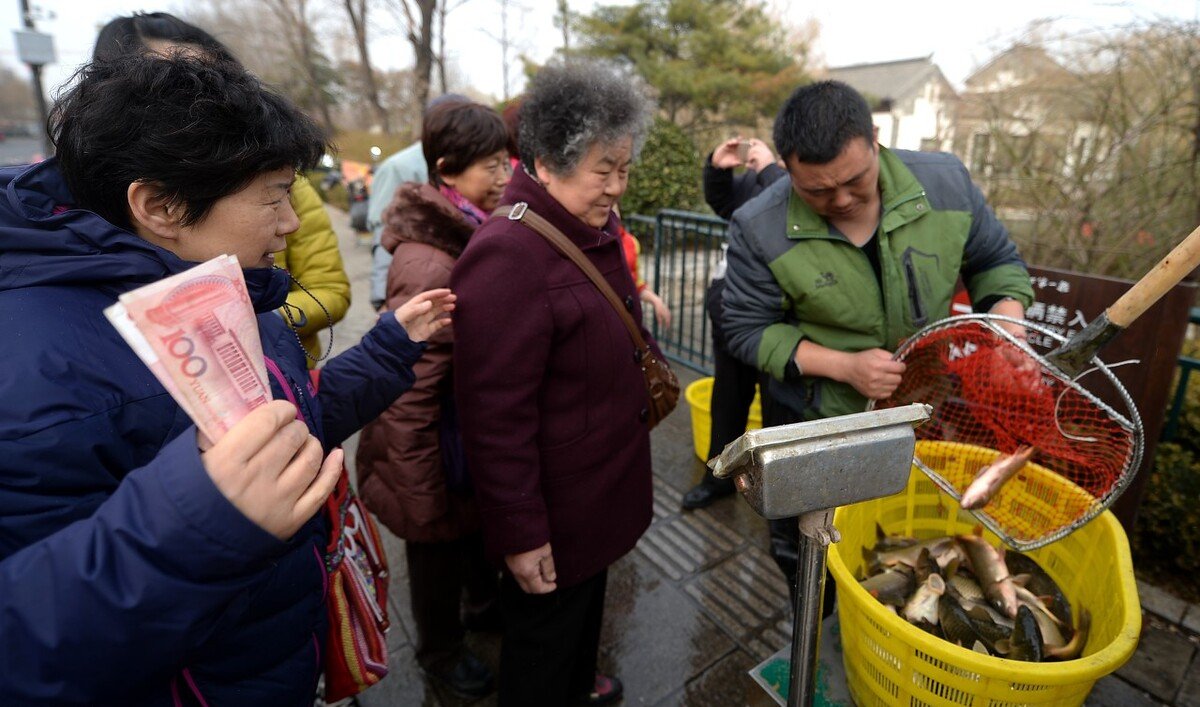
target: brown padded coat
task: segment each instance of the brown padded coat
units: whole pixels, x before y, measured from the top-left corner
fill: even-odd
[[[372,512],[398,537],[417,542],[445,542],[479,530],[479,518],[473,499],[446,490],[438,429],[441,413],[441,398],[451,396],[452,326],[435,334],[427,343],[427,349],[414,367],[417,382],[375,421],[363,428],[356,463],[360,496]],[[421,291],[449,286],[452,268],[475,228],[434,186],[407,182],[399,188],[383,215],[382,245],[394,255],[387,276],[387,307],[393,310]]]

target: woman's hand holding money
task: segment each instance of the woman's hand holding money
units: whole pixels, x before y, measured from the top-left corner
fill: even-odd
[[[446,287],[423,292],[413,297],[394,311],[396,319],[406,331],[410,339],[415,342],[426,341],[435,333],[452,322],[448,315],[455,307],[456,296]]]
[[[343,451],[338,448],[322,461],[323,451],[320,443],[296,417],[296,407],[285,401],[272,401],[253,410],[237,423],[215,444],[201,455],[202,464],[220,492],[250,520],[280,540],[287,540],[314,515],[334,489],[342,468]]]

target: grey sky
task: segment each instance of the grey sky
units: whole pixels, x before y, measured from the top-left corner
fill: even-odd
[[[1200,0],[1143,0],[1139,2],[1098,2],[1094,0],[1006,0],[998,2],[939,0],[931,2],[861,2],[813,3],[800,0],[773,0],[777,11],[796,25],[815,18],[820,25],[816,51],[831,66],[909,58],[930,54],[956,87],[976,67],[1025,31],[1032,21],[1049,16],[1072,28],[1108,27],[1138,18],[1169,17],[1194,21],[1200,12]],[[159,3],[125,0],[42,0],[35,5],[55,13],[55,19],[39,21],[39,29],[54,34],[59,62],[45,69],[45,84],[50,91],[67,79],[77,65],[88,58],[97,28],[113,16],[141,10],[178,9],[182,0],[163,0]],[[500,47],[481,28],[497,33],[498,0],[468,0],[464,6],[450,14],[447,45],[456,58],[461,76],[481,91],[501,95]],[[510,27],[517,49],[539,60],[549,56],[561,36],[552,23],[555,0],[511,0],[525,9],[511,11]],[[11,33],[20,25],[18,0],[0,0],[0,62],[19,68]],[[393,35],[373,42],[374,61],[397,67],[412,62],[402,38]],[[593,0],[571,0],[572,10],[581,11],[594,6]],[[519,91],[520,72],[514,68],[513,92]],[[334,8],[328,16],[342,21]]]

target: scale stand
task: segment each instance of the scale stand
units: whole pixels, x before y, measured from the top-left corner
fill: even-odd
[[[797,517],[800,529],[790,670],[789,707],[806,707],[814,701],[822,603],[826,574],[827,545],[841,538],[832,524],[833,508],[892,495],[904,491],[910,474],[915,446],[914,428],[929,419],[932,407],[916,402],[907,406],[872,411],[746,432],[709,463],[716,478],[733,478],[737,488],[755,511],[769,520]]]

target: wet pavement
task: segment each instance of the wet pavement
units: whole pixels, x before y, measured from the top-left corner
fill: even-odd
[[[766,523],[737,497],[724,499],[705,510],[681,512],[680,496],[702,476],[703,466],[693,450],[690,411],[682,396],[678,408],[653,431],[654,513],[653,523],[634,550],[610,568],[600,655],[600,670],[620,676],[626,687],[625,705],[718,707],[762,703],[763,691],[749,676],[750,669],[790,643],[790,615],[785,582],[766,551]],[[1167,607],[1146,620],[1140,650],[1118,674],[1100,680],[1087,705],[1200,705],[1200,657],[1195,656],[1200,609],[1163,598],[1158,605]],[[391,675],[356,699],[361,707],[447,707],[495,705],[495,696],[465,701],[423,674],[415,662],[413,625],[402,542],[382,528],[391,567],[390,607],[393,624],[389,636]],[[369,249],[350,232],[344,213],[330,209],[352,284],[353,303],[347,318],[336,327],[335,352],[357,341],[376,319],[368,300]],[[840,636],[835,619],[826,623],[822,647],[821,704],[849,704],[840,657]],[[467,644],[491,667],[499,665],[499,634],[470,633]],[[685,387],[697,374],[681,369],[681,382]],[[355,437],[346,444],[348,464],[354,458]]]

